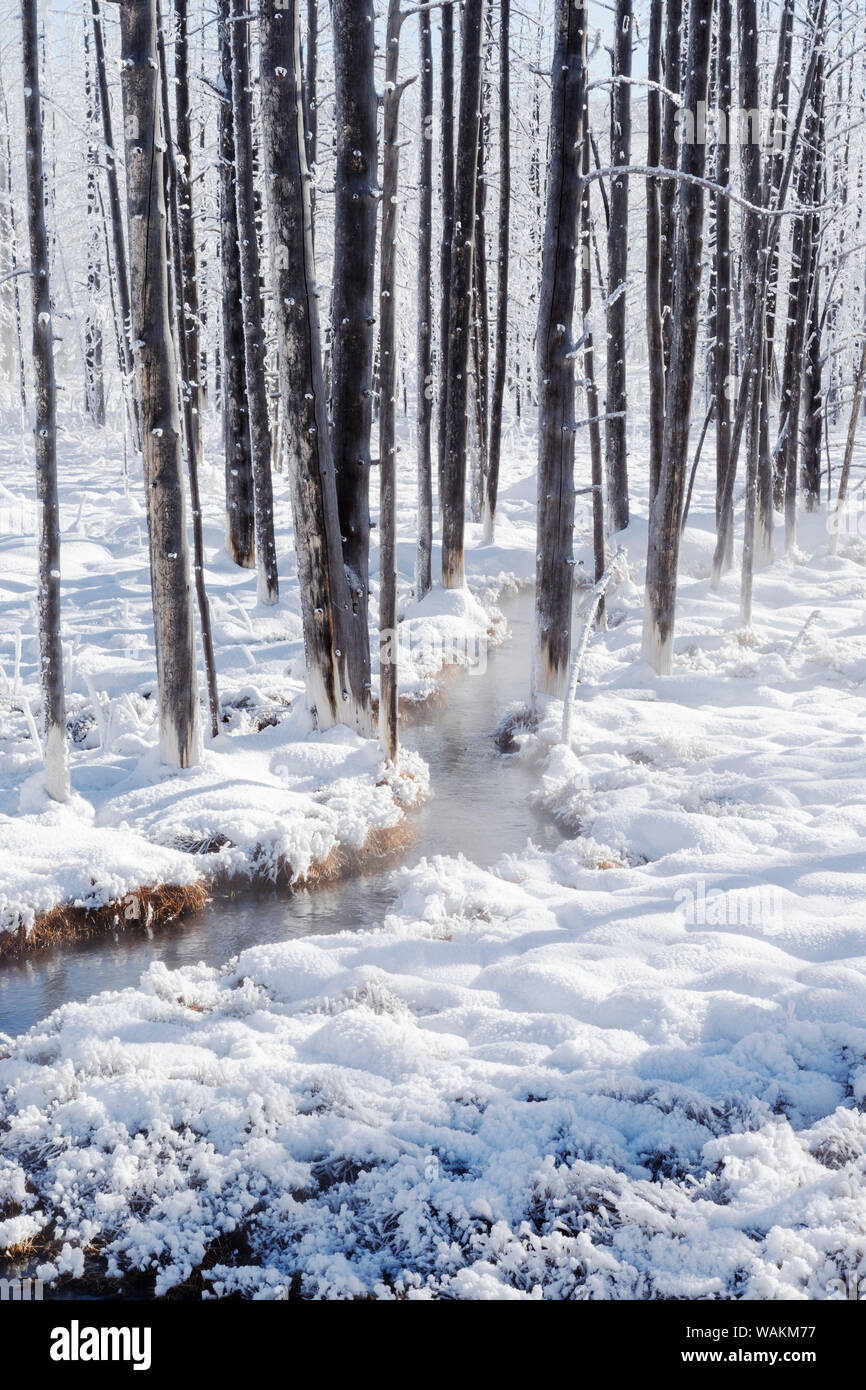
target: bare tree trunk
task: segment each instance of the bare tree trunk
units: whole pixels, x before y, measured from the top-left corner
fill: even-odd
[[[399,0],[389,0],[386,31],[381,245],[380,254],[380,334],[379,338],[380,382],[379,447],[380,485],[379,536],[380,552],[380,597],[379,630],[380,671],[379,740],[386,759],[395,763],[398,755],[396,504],[396,372],[395,345],[397,280],[396,263],[397,206],[399,171],[399,108],[405,85],[398,82],[400,33],[402,22]]]
[[[184,277],[187,266],[183,251],[180,218],[180,186],[172,136],[165,43],[162,30],[158,27],[158,55],[161,72],[162,114],[165,149],[164,173],[167,177],[166,203],[168,213],[167,224],[169,255],[169,287],[174,286],[174,318],[184,442],[189,480],[193,535],[193,568],[199,614],[203,656],[206,678],[212,738],[220,734],[220,710],[209,601],[205,585],[203,528],[199,482],[199,466],[201,455],[200,418],[195,406],[195,394],[191,386],[190,339],[187,334],[184,304],[188,302]],[[198,337],[196,333],[195,346],[198,353]]]
[[[646,211],[647,233],[646,262],[646,310],[647,322],[650,429],[650,472],[649,503],[651,507],[656,493],[660,474],[664,427],[665,371],[661,291],[661,217],[659,181],[650,177],[646,183]],[[663,0],[651,0],[648,40],[647,149],[648,167],[659,167],[661,163],[662,119],[662,104],[660,92],[652,84],[661,84],[662,66]]]
[[[510,90],[510,0],[500,0],[499,69],[499,183],[495,355],[490,411],[490,433],[487,484],[483,522],[485,544],[492,544],[495,536],[495,523],[500,467],[504,395],[507,369],[511,193]]]
[[[347,672],[348,653],[342,634],[350,626],[348,585],[342,557],[335,479],[328,426],[312,236],[311,190],[306,158],[300,41],[300,0],[261,0],[260,17],[263,149],[266,196],[273,253],[273,290],[279,353],[280,389],[283,400],[305,652],[307,702],[316,727],[323,729],[339,722],[355,725]]]
[[[373,734],[368,623],[369,581],[369,490],[371,451],[375,260],[377,197],[377,99],[374,82],[374,24],[370,0],[332,0],[336,97],[336,165],[332,347],[331,431],[344,559],[351,597],[352,624],[348,668],[351,693],[362,732]]]
[[[233,126],[235,153],[235,185],[244,334],[246,390],[252,464],[257,588],[259,600],[268,606],[278,603],[279,592],[274,531],[270,431],[265,363],[266,348],[262,312],[259,249],[254,185],[249,60],[245,0],[231,0],[231,49]]]
[[[220,394],[225,462],[226,508],[226,548],[236,564],[246,569],[255,566],[255,541],[252,466],[249,423],[246,399],[246,369],[235,182],[235,153],[231,94],[232,66],[231,61],[230,0],[219,0],[219,41],[223,98],[220,103],[218,134],[222,349],[220,365]]]
[[[835,554],[837,546],[842,511],[846,501],[851,467],[858,423],[864,398],[864,386],[866,386],[866,331],[864,331],[860,360],[855,380],[851,410],[836,505],[830,529],[830,553]]]
[[[596,379],[594,337],[592,322],[592,267],[591,244],[593,237],[590,191],[592,186],[586,177],[590,170],[590,151],[592,135],[589,124],[588,92],[584,95],[581,171],[583,176],[580,198],[579,233],[581,277],[581,303],[583,318],[583,350],[584,388],[591,463],[594,566],[596,583],[601,577],[605,568],[604,469],[602,450],[599,393]],[[602,592],[596,612],[596,623],[599,628],[606,627],[606,598]]]
[[[450,324],[451,262],[454,219],[454,26],[452,5],[445,5],[441,12],[441,131],[440,140],[442,231],[440,254],[440,337],[438,421],[437,439],[439,496],[440,515],[443,508],[447,407],[449,372],[448,360]]]
[[[95,64],[105,146],[105,167],[113,245],[115,285],[123,326],[121,337],[124,377],[125,395],[135,449],[143,449],[144,444],[135,387],[137,378],[132,348],[132,322],[130,278],[124,237],[122,213],[104,49],[104,41],[99,0],[91,0],[93,23]]]
[[[756,554],[765,561],[772,555],[773,541],[772,504],[766,512],[767,495],[759,486],[760,418],[765,356],[765,303],[758,303],[758,285],[766,286],[766,273],[760,262],[764,243],[761,215],[748,209],[743,211],[742,250],[742,271],[746,325],[757,325],[759,341],[752,349],[749,390],[750,398],[746,430],[746,487],[741,594],[741,619],[747,627],[751,620],[752,582]],[[739,54],[739,97],[741,113],[758,112],[760,99],[759,42],[756,0],[738,0]],[[750,138],[742,145],[740,157],[743,197],[753,208],[761,205],[764,185],[761,166],[761,149],[753,131],[748,131]]]
[[[193,613],[184,504],[177,374],[170,326],[163,163],[163,137],[160,114],[156,0],[141,0],[136,4],[120,5],[122,77],[131,276],[132,332],[136,344],[149,538],[160,721],[160,749],[162,761],[172,766],[186,767],[200,762],[199,702],[196,681]]]
[[[105,425],[105,404],[103,336],[99,305],[102,281],[101,258],[101,236],[98,181],[98,155],[94,137],[96,115],[93,97],[93,84],[90,56],[90,37],[85,16],[84,40],[86,125],[88,137],[87,158],[87,280],[88,296],[84,332],[85,405],[92,422],[100,428]]]
[[[606,453],[609,522],[612,531],[622,531],[629,523],[629,492],[627,459],[626,326],[626,283],[628,271],[628,240],[629,180],[627,175],[612,174],[610,189],[610,217],[608,229],[608,275],[607,346]],[[611,98],[611,166],[628,166],[631,158],[631,87],[629,81],[632,69],[632,0],[616,0],[613,73],[614,83]]]
[[[419,600],[430,590],[432,583],[431,565],[432,545],[432,437],[433,385],[432,361],[432,210],[433,106],[433,66],[430,10],[422,9],[418,13],[421,65],[420,94],[421,143],[419,167],[417,362],[418,472],[417,490],[418,508],[418,532],[415,562],[415,595]]]
[[[474,408],[474,446],[472,462],[471,515],[474,522],[481,522],[487,489],[487,455],[489,420],[489,310],[486,241],[486,196],[485,147],[489,131],[489,85],[483,82],[478,127],[478,148],[476,202],[472,276],[471,373],[471,392]]]
[[[664,83],[666,94],[663,99],[661,162],[663,167],[673,170],[677,167],[676,117],[679,107],[675,98],[681,93],[681,60],[683,13],[683,0],[665,0]],[[678,191],[676,179],[672,178],[660,181],[661,235],[661,293],[665,366],[666,374],[669,368],[671,343],[673,332],[675,249],[677,235],[676,218],[678,203]]]
[[[731,342],[731,267],[730,202],[725,192],[715,195],[716,223],[715,268],[716,284],[715,393],[716,438],[716,529],[725,525],[728,542],[724,563],[726,568],[731,565],[733,556],[733,530],[732,515],[723,519],[725,481],[730,461],[731,400],[730,389],[732,363]],[[730,179],[730,134],[732,103],[732,0],[719,0],[717,45],[719,122],[724,133],[717,143],[715,179],[720,188],[727,189]]]
[[[38,599],[39,639],[44,747],[45,788],[51,798],[62,803],[70,799],[60,614],[60,535],[56,451],[56,390],[53,349],[53,326],[45,213],[45,188],[36,0],[22,0],[22,16],[26,173],[32,315],[32,359],[35,382],[35,451],[37,495],[39,506]]]
[[[568,681],[574,577],[573,539],[575,441],[573,339],[577,260],[575,244],[581,193],[581,145],[586,145],[586,10],[583,1],[557,0],[551,98],[550,150],[538,334],[539,420],[538,515],[534,656],[532,678],[533,702],[542,694],[564,699]]]
[[[7,282],[11,295],[15,329],[17,369],[22,422],[23,427],[27,409],[26,376],[25,372],[16,229],[16,222],[12,178],[12,157],[10,123],[5,91],[0,72],[0,97],[3,107],[5,138],[5,148],[3,160],[3,190],[4,204],[0,222],[0,234],[3,246],[8,247],[8,267],[10,278]]]
[[[647,564],[643,654],[658,674],[670,674],[672,667],[677,574],[681,521],[688,456],[689,432],[700,301],[704,192],[702,185],[683,180],[678,185],[678,231],[673,299],[676,309],[667,392],[663,456],[659,488],[651,510]],[[699,102],[706,102],[707,95],[713,0],[691,0],[688,59],[684,95],[686,111],[697,112]],[[700,140],[681,144],[680,172],[702,180],[705,169],[705,146]]]
[[[176,114],[176,143],[179,160],[176,197],[178,209],[183,298],[181,303],[186,341],[185,357],[190,375],[184,387],[190,393],[196,426],[196,438],[200,441],[205,396],[201,379],[201,344],[198,275],[193,194],[192,138],[191,134],[188,41],[188,0],[174,0],[176,22],[174,47]],[[200,442],[196,461],[201,462]]]
[[[448,367],[443,513],[442,577],[445,588],[460,588],[464,583],[464,530],[467,448],[468,369],[472,306],[472,265],[474,249],[479,117],[480,112],[484,0],[467,0],[464,9],[453,234],[450,271]]]
[[[318,111],[317,107],[318,93],[318,0],[307,0],[306,6],[307,28],[306,68],[304,78],[304,100],[306,157],[308,171],[312,171],[317,163],[318,145]],[[310,206],[312,219],[315,209],[315,189],[310,181]]]

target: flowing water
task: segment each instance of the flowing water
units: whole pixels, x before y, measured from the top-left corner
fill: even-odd
[[[367,873],[307,891],[252,887],[240,897],[215,898],[202,911],[149,931],[133,930],[60,945],[49,952],[0,968],[0,1030],[13,1035],[23,1031],[63,1003],[85,999],[97,991],[134,986],[151,963],[158,959],[171,969],[201,961],[218,966],[244,948],[261,943],[380,925],[401,889],[395,863],[413,865],[425,856],[462,854],[480,866],[490,866],[505,852],[520,850],[530,838],[541,847],[552,847],[561,837],[553,822],[534,812],[528,801],[534,773],[520,761],[498,750],[492,734],[509,705],[528,697],[532,644],[533,594],[527,590],[501,604],[511,632],[506,644],[487,653],[486,668],[448,679],[444,701],[433,703],[422,718],[400,732],[404,746],[418,750],[430,766],[432,798],[420,809],[410,813],[416,832],[411,848],[397,859],[377,862]]]

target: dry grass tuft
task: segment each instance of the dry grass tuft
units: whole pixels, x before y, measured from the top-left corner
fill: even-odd
[[[173,920],[189,912],[201,910],[208,899],[207,887],[201,882],[188,885],[161,884],[144,887],[120,900],[115,900],[97,908],[86,908],[61,904],[50,911],[39,915],[29,932],[21,925],[17,931],[0,933],[0,962],[48,948],[64,941],[86,938],[136,926],[150,926]]]

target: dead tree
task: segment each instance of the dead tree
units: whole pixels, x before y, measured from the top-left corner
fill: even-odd
[[[114,265],[114,285],[122,322],[122,331],[119,336],[123,361],[124,395],[135,449],[144,447],[138,412],[138,404],[135,394],[136,375],[132,345],[131,287],[124,231],[124,223],[114,144],[113,127],[107,77],[102,22],[99,0],[91,0],[94,44],[95,74],[99,100],[105,149],[105,172],[111,228]]]
[[[594,235],[591,207],[590,158],[592,135],[589,123],[588,97],[584,109],[584,134],[582,142],[582,166],[583,181],[580,199],[580,247],[583,362],[583,380],[591,463],[592,524],[595,579],[597,583],[605,570],[604,470],[601,431],[600,400],[595,367],[595,340],[592,321],[593,305],[592,250]],[[606,626],[606,599],[602,592],[597,611],[597,627]]]
[[[612,532],[626,528],[629,521],[629,491],[627,458],[626,381],[626,286],[628,270],[629,204],[629,180],[627,174],[612,173],[610,188],[610,215],[608,229],[608,262],[606,452],[609,521]],[[631,141],[632,0],[616,0],[613,57],[613,83],[610,107],[610,162],[613,167],[630,165]]]
[[[169,261],[169,297],[173,307],[174,335],[179,377],[183,438],[189,482],[193,541],[193,572],[196,591],[212,735],[215,739],[220,733],[221,719],[209,600],[206,589],[204,568],[205,562],[202,513],[199,480],[199,467],[201,456],[200,417],[195,405],[197,397],[192,380],[195,370],[189,359],[191,340],[186,330],[185,306],[188,302],[185,276],[189,266],[184,254],[180,205],[182,196],[172,131],[165,43],[162,31],[158,28],[158,56],[160,64],[162,116],[165,151],[164,169]],[[193,342],[198,353],[199,344],[197,332]]]
[[[95,133],[96,118],[90,48],[90,36],[85,17],[84,38],[85,85],[85,118],[88,137],[87,156],[87,276],[88,301],[84,329],[85,406],[92,422],[100,428],[105,425],[105,403],[103,333],[100,317],[100,304],[102,280],[101,227],[98,178],[99,161]]]
[[[682,511],[688,458],[689,428],[698,331],[703,237],[704,191],[701,183],[705,170],[705,145],[700,140],[685,141],[681,144],[680,172],[686,178],[678,180],[677,238],[673,300],[676,310],[668,376],[662,464],[659,488],[651,510],[648,545],[643,654],[658,674],[669,674],[672,668],[677,572]],[[707,96],[713,0],[691,0],[687,67],[684,94],[685,111],[695,113]]]
[[[558,0],[552,75],[549,166],[538,327],[539,441],[535,634],[532,685],[533,701],[544,694],[564,700],[568,681],[574,577],[573,538],[574,516],[575,395],[573,326],[577,259],[575,243],[582,188],[581,164],[586,104],[586,10],[583,1]]]
[[[343,560],[323,371],[318,299],[313,250],[310,176],[306,161],[300,39],[300,0],[261,0],[259,13],[261,49],[262,134],[266,197],[273,260],[272,280],[279,353],[280,388],[283,402],[305,653],[306,700],[316,728],[323,729],[339,722],[357,725],[348,682],[348,653],[342,633],[350,626],[348,585]]]
[[[450,271],[448,361],[443,511],[442,578],[444,588],[460,588],[464,583],[464,528],[467,458],[468,371],[472,309],[472,269],[475,235],[479,114],[481,90],[484,0],[467,0],[464,7],[453,232]]]
[[[746,626],[750,622],[754,561],[765,562],[772,556],[773,544],[772,494],[759,487],[760,417],[766,351],[765,308],[757,299],[758,286],[767,284],[759,262],[764,248],[763,218],[757,210],[761,205],[764,185],[761,164],[760,132],[749,128],[740,155],[743,197],[748,206],[743,212],[742,235],[742,273],[746,324],[756,326],[760,341],[754,347],[751,357],[749,390],[750,402],[746,419],[746,484],[741,593],[741,616]],[[739,98],[741,111],[751,123],[759,109],[760,87],[758,19],[756,0],[738,0],[739,56]]]
[[[662,255],[660,189],[658,178],[649,177],[646,183],[646,311],[648,348],[650,476],[649,501],[651,506],[656,493],[660,474],[664,424],[665,370],[663,331],[661,265]],[[647,161],[650,168],[661,166],[662,104],[659,88],[662,74],[663,0],[651,0],[648,40],[647,143]],[[721,0],[723,5],[731,0]]]
[[[499,65],[499,183],[495,347],[495,355],[490,407],[490,429],[487,484],[483,518],[485,543],[491,544],[494,538],[501,452],[503,409],[507,367],[511,197],[510,96],[510,0],[500,0]]]
[[[380,504],[379,517],[380,571],[380,598],[379,631],[380,671],[379,740],[386,759],[395,762],[398,753],[396,505],[396,316],[397,278],[396,269],[399,165],[399,112],[401,99],[408,82],[398,82],[400,33],[404,16],[400,9],[401,0],[389,0],[386,31],[380,279],[379,383],[380,387],[379,440]]]
[[[196,419],[196,438],[200,440],[205,394],[201,377],[201,330],[193,189],[192,143],[190,116],[190,99],[188,37],[188,0],[174,0],[175,20],[174,67],[176,110],[175,128],[177,155],[177,175],[176,196],[180,239],[179,248],[183,295],[181,304],[186,345],[185,358],[190,374],[183,387],[191,397],[192,409]],[[201,462],[201,453],[197,449],[197,462]]]
[[[219,219],[221,287],[221,348],[220,395],[225,467],[226,515],[226,548],[236,564],[246,569],[255,566],[255,540],[252,467],[249,420],[246,399],[246,370],[235,178],[235,153],[231,96],[231,47],[230,0],[219,0],[219,44],[222,91],[218,119]]]
[[[441,53],[440,162],[442,229],[440,248],[440,332],[437,451],[440,515],[443,508],[447,407],[449,372],[448,362],[450,323],[451,265],[454,220],[454,27],[452,6],[448,3],[442,7],[441,32]]]
[[[432,436],[433,392],[432,356],[432,175],[433,153],[433,66],[430,10],[421,8],[419,12],[421,146],[419,156],[417,362],[418,469],[417,488],[418,530],[415,561],[415,595],[419,600],[430,590],[432,583],[431,563],[432,549]]]
[[[122,80],[131,281],[132,330],[136,356],[144,458],[160,720],[161,761],[180,768],[200,761],[199,703],[196,680],[194,630],[182,472],[182,446],[178,402],[178,385],[170,323],[163,163],[164,149],[160,103],[156,0],[120,5]]]
[[[307,34],[306,59],[304,79],[304,107],[306,154],[308,171],[312,171],[317,163],[318,145],[318,0],[306,0]],[[314,211],[315,203],[315,190],[310,183],[310,198],[311,216]]]
[[[230,20],[233,127],[235,154],[235,186],[245,354],[245,378],[252,467],[257,587],[259,600],[268,606],[278,603],[279,589],[274,532],[270,427],[265,369],[266,347],[262,311],[259,246],[255,201],[249,60],[245,0],[231,0]]]
[[[375,313],[374,303],[377,202],[377,98],[374,81],[374,18],[370,0],[332,0],[335,74],[336,140],[334,254],[332,299],[331,432],[344,560],[347,572],[353,621],[348,636],[348,672],[351,694],[362,733],[373,733],[368,623],[370,514],[369,489],[371,458],[372,388]]]
[[[661,166],[674,171],[677,166],[677,118],[679,110],[678,99],[681,89],[681,65],[683,13],[683,0],[665,0],[664,66],[663,73],[665,91],[662,106]],[[661,268],[660,277],[665,367],[666,375],[669,367],[673,323],[674,301],[675,249],[677,234],[676,216],[678,208],[677,185],[676,179],[672,177],[660,181],[661,241]]]
[[[44,749],[45,787],[50,797],[63,803],[69,799],[69,785],[60,611],[60,526],[57,481],[56,442],[56,389],[53,346],[53,324],[49,267],[49,253],[45,219],[45,189],[36,0],[22,0],[22,16],[26,182],[32,316],[32,360],[35,390],[35,455],[39,526],[38,549],[38,618]]]
[[[715,316],[715,360],[714,371],[716,438],[716,524],[719,529],[723,525],[724,486],[730,461],[731,404],[730,389],[732,363],[731,330],[732,271],[731,267],[730,202],[725,191],[715,195],[715,281],[716,293]],[[717,51],[718,116],[721,135],[716,148],[715,180],[720,189],[727,189],[730,179],[730,130],[732,110],[732,0],[719,0]],[[724,560],[725,568],[732,563],[733,530],[732,517],[725,517],[724,522],[730,542]],[[732,510],[732,495],[728,504]]]

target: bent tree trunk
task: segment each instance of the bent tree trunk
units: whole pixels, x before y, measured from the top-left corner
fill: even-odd
[[[265,605],[278,603],[279,592],[274,531],[270,427],[265,370],[265,338],[261,304],[260,263],[254,187],[249,60],[245,0],[231,0],[232,105],[235,154],[235,184],[240,272],[243,309],[246,390],[252,466],[257,584],[258,599]]]
[[[610,190],[610,217],[608,231],[608,292],[611,301],[607,312],[607,352],[606,451],[609,520],[612,531],[620,531],[628,525],[629,519],[626,414],[626,281],[628,269],[628,226],[629,180],[627,174],[612,174]],[[632,68],[632,0],[616,0],[614,50],[614,84],[611,100],[611,165],[629,166],[631,153],[631,89],[629,80]]]
[[[235,179],[235,153],[231,96],[232,83],[230,0],[219,0],[219,39],[222,91],[218,122],[219,178],[219,214],[222,322],[221,401],[226,483],[226,547],[234,562],[245,569],[255,566],[253,487],[249,424],[246,400],[246,375]]]
[[[200,762],[199,704],[196,680],[193,611],[182,475],[182,451],[175,358],[170,326],[162,133],[160,116],[156,0],[120,6],[123,110],[124,114],[133,338],[136,352],[143,444],[160,720],[160,750],[162,762],[183,768]]]
[[[484,0],[466,0],[464,13],[453,232],[450,271],[450,288],[443,513],[442,578],[444,588],[461,588],[464,582],[464,521],[467,461],[468,370],[472,307],[472,272],[475,232],[479,115],[481,95],[482,45]]]
[[[422,8],[419,12],[419,30],[421,68],[420,91],[421,141],[419,172],[417,366],[418,460],[417,496],[418,530],[415,563],[415,595],[419,600],[431,589],[432,519],[432,419],[433,391],[432,360],[432,176],[433,132],[433,68],[430,11]]]
[[[703,234],[704,190],[700,183],[679,181],[678,206],[679,235],[677,239],[673,298],[676,308],[668,382],[662,464],[659,488],[651,510],[648,547],[643,642],[643,656],[659,674],[670,674],[672,666],[678,559],[688,451],[693,381],[697,344]],[[687,69],[684,97],[686,111],[696,112],[707,95],[713,0],[691,0]],[[701,180],[705,170],[705,144],[698,141],[682,143],[680,171]]]
[[[43,719],[45,786],[50,797],[63,803],[69,799],[69,784],[60,618],[60,535],[56,456],[56,396],[48,246],[45,217],[41,98],[39,75],[36,0],[24,0],[22,12],[27,204],[31,274],[32,332],[32,358],[35,381],[35,447],[37,492],[39,516],[38,599],[40,666]]]
[[[582,138],[586,96],[586,8],[573,0],[558,0],[552,76],[549,168],[538,329],[539,420],[538,517],[534,655],[532,677],[533,702],[540,694],[565,699],[570,655],[574,565],[573,550],[575,421],[574,416],[574,351],[572,335],[576,285],[576,237],[581,193]]]
[[[491,545],[494,540],[501,451],[503,408],[507,366],[509,261],[510,257],[511,154],[510,145],[510,0],[500,0],[499,75],[499,182],[495,354],[490,410],[490,431],[487,485],[484,503],[484,542]]]
[[[350,691],[360,732],[373,735],[368,623],[370,514],[369,497],[374,329],[374,301],[377,189],[377,99],[374,81],[374,23],[370,0],[332,0],[336,112],[336,148],[331,397],[331,432],[344,560],[350,592],[350,626],[348,660]]]
[[[302,90],[299,0],[261,0],[260,17],[263,156],[273,262],[274,305],[279,349],[280,389],[283,401],[305,652],[306,700],[316,728],[325,729],[339,722],[354,723],[347,678],[347,652],[341,633],[346,626],[349,604],[348,587],[342,556],[334,472],[328,428],[313,247],[309,173],[306,160]]]

